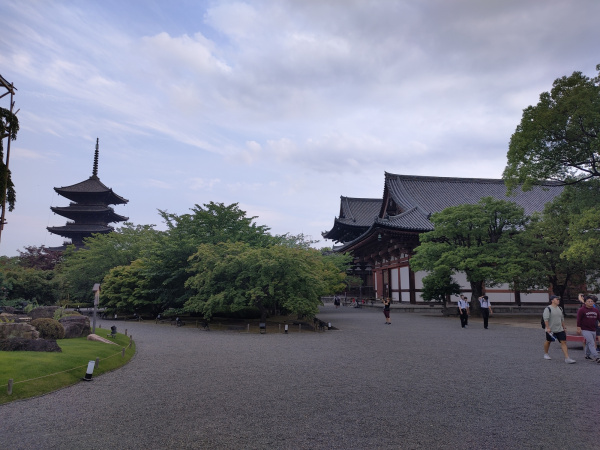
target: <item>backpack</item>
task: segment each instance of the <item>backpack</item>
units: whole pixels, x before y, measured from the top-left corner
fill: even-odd
[[[545,329],[545,321],[542,313],[541,321],[541,325],[542,329]],[[547,306],[548,311],[549,309],[549,313],[551,316],[551,311],[550,306]],[[559,306],[558,308],[560,309],[561,313],[563,313],[564,315],[563,309]]]

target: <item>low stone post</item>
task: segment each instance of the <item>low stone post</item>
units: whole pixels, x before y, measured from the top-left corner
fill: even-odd
[[[8,395],[12,395],[13,379],[9,379],[8,381],[8,385],[7,390]]]

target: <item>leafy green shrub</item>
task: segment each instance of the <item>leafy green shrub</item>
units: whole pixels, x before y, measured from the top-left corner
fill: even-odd
[[[47,339],[63,339],[65,335],[65,331],[63,325],[55,319],[45,318],[38,319],[33,319],[30,323],[40,334],[40,338]]]
[[[27,304],[24,309],[24,313],[28,314],[34,309],[38,307],[39,307],[37,301],[33,301],[35,302],[29,303]]]
[[[0,300],[0,306],[5,306],[12,307],[17,309],[21,309],[21,305],[24,301],[24,299],[20,298],[16,298],[18,299],[8,299]]]
[[[66,310],[63,308],[58,308],[55,312],[53,318],[58,321],[62,318],[64,317],[77,315],[81,315],[79,312]]]
[[[178,316],[187,315],[187,312],[182,308],[168,308],[168,309],[161,313],[161,317],[169,318]]]

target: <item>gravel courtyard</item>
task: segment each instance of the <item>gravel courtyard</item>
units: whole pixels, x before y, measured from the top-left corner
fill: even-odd
[[[334,331],[281,334],[269,329],[266,335],[212,331],[150,323],[116,322],[120,333],[126,327],[137,343],[137,355],[124,368],[45,396],[0,406],[0,449],[143,449],[188,448],[260,449],[281,448],[297,449],[450,448],[495,449],[598,449],[597,405],[600,398],[600,365],[583,360],[581,347],[570,345],[575,364],[565,365],[558,344],[551,345],[552,361],[543,360],[543,333],[541,328],[513,327],[490,320],[490,330],[484,330],[479,320],[472,320],[469,329],[461,329],[458,319],[392,311],[392,325],[385,325],[381,308],[358,309],[326,305],[319,316],[339,329]],[[102,328],[109,328],[114,322],[102,321]]]

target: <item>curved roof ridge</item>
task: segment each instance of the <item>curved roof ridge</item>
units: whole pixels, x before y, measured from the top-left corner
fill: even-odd
[[[407,211],[419,205],[417,200],[407,190],[402,183],[393,183],[391,177],[396,177],[395,175],[386,173],[386,183],[390,182],[389,183],[389,192],[394,201],[398,204],[403,211]],[[387,177],[387,174],[391,176],[389,180]],[[428,214],[427,212],[424,214]]]
[[[462,183],[482,183],[505,184],[504,178],[480,178],[458,177],[425,176],[419,175],[408,175],[385,172],[386,177],[393,177],[405,180],[422,181],[441,182],[439,181]],[[563,186],[564,184],[559,181],[549,180],[545,180],[537,185],[544,186]]]
[[[349,214],[347,216],[345,213],[345,218],[348,219],[355,221],[356,221],[356,218],[355,218],[351,207],[350,206],[349,198],[348,197],[344,197],[343,200],[346,206],[345,209]]]

